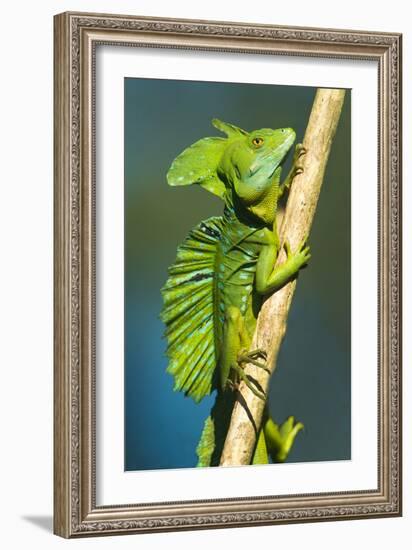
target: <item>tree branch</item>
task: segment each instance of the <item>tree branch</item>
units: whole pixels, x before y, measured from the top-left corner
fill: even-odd
[[[285,262],[286,256],[282,246],[287,235],[292,250],[296,250],[304,237],[309,234],[317,204],[330,149],[339,119],[344,99],[345,90],[318,89],[315,98],[303,143],[307,150],[307,154],[302,157],[303,173],[295,177],[292,184],[280,232],[281,249],[277,261],[279,263]],[[239,388],[239,393],[233,409],[231,420],[220,462],[221,466],[245,465],[250,464],[263,414],[264,404],[263,400],[255,396],[246,385],[242,382]],[[266,299],[259,314],[251,349],[266,349],[268,354],[268,364],[271,375],[275,370],[278,353],[286,330],[287,318],[296,285],[296,279]],[[270,376],[265,370],[248,364],[245,369],[247,375],[251,376],[267,394]]]

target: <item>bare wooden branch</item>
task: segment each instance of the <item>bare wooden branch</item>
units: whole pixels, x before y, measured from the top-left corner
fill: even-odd
[[[296,176],[292,184],[280,233],[280,240],[283,245],[286,236],[293,251],[297,248],[305,236],[309,234],[317,204],[332,142],[340,116],[345,94],[345,90],[318,89],[315,98],[303,143],[308,151],[301,161],[305,172]],[[239,394],[233,410],[231,421],[221,458],[220,466],[246,465],[250,463],[262,417],[264,402],[253,394],[243,382],[239,389]],[[268,353],[268,365],[272,374],[275,370],[278,353],[286,330],[287,318],[297,280],[291,282],[268,298],[264,303],[259,315],[251,349],[265,349]],[[249,364],[246,368],[246,374],[251,375],[267,394],[270,376],[266,371]],[[283,246],[278,258],[278,264],[286,261]]]

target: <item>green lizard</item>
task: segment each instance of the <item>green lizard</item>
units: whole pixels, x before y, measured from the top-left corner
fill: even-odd
[[[284,182],[280,181],[282,166],[295,140],[295,133],[291,128],[255,130],[249,133],[233,125],[214,119],[212,124],[228,137],[205,137],[186,149],[173,161],[167,175],[168,185],[179,186],[197,183],[223,200],[225,204],[223,216],[206,219],[193,229],[178,248],[176,261],[169,269],[169,277],[162,291],[164,304],[161,317],[166,326],[168,365],[167,371],[174,376],[176,390],[182,391],[197,402],[217,388],[216,402],[205,424],[197,450],[199,459],[198,466],[218,465],[235,398],[234,390],[242,379],[255,395],[266,398],[260,387],[244,373],[244,364],[251,363],[265,369],[266,351],[260,349],[250,350],[251,340],[264,296],[276,291],[292,279],[311,257],[305,238],[294,253],[285,241],[287,260],[275,268],[279,247],[276,216],[278,200],[290,186],[295,175],[303,170],[298,160],[306,151],[301,144],[296,144],[292,168]],[[270,419],[266,410],[252,463],[268,463],[268,452],[277,462],[285,459],[296,435],[303,426],[291,417],[280,427]]]

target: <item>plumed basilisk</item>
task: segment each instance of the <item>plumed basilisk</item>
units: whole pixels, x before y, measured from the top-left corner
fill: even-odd
[[[295,276],[310,258],[309,248],[304,240],[294,253],[285,241],[286,262],[275,266],[279,250],[279,242],[276,219],[278,201],[291,184],[295,175],[303,171],[298,159],[306,152],[301,144],[296,144],[292,167],[285,181],[280,181],[282,166],[295,140],[295,132],[290,128],[256,130],[249,133],[233,125],[214,119],[212,124],[228,137],[204,137],[186,149],[173,161],[167,174],[168,185],[175,186],[198,184],[224,201],[224,216],[207,218],[194,228],[178,248],[176,261],[169,269],[169,277],[162,291],[164,304],[161,317],[166,326],[168,372],[174,376],[175,388],[198,402],[212,391],[217,390],[215,405],[205,423],[197,450],[198,466],[218,465],[236,394],[234,390],[242,379],[254,394],[266,400],[262,390],[244,371],[245,364],[250,363],[266,370],[266,349],[249,349],[263,297],[278,290]],[[265,412],[252,463],[268,463],[270,455],[274,461],[284,461],[296,436],[303,426],[291,417],[279,427]]]

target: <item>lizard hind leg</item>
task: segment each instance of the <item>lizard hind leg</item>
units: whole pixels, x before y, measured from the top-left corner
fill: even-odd
[[[266,364],[267,358],[267,353],[264,349],[260,348],[249,350],[251,340],[245,326],[245,324],[242,317],[242,321],[243,321],[239,327],[241,343],[243,347],[240,351],[237,358],[239,366],[242,366],[243,364],[250,363],[256,366],[265,370],[269,374],[271,373]],[[261,359],[265,362],[261,362],[256,359]]]
[[[220,363],[221,385],[223,390],[229,387],[236,388],[238,379],[244,381],[248,388],[258,397],[265,400],[266,396],[256,383],[244,372],[243,363],[252,363],[259,367],[266,369],[266,365],[257,361],[256,357],[265,357],[266,353],[262,350],[254,350],[251,352],[244,351],[250,347],[250,337],[245,326],[245,321],[239,309],[235,306],[229,306],[226,310],[222,351],[220,358]],[[233,372],[235,381],[231,376]]]
[[[273,463],[280,463],[286,460],[294,444],[297,434],[304,429],[304,425],[300,422],[296,422],[293,416],[288,417],[282,424],[278,424],[271,418],[266,403],[263,415],[262,422],[258,435],[255,449],[252,458],[252,464],[267,464],[270,458]]]

